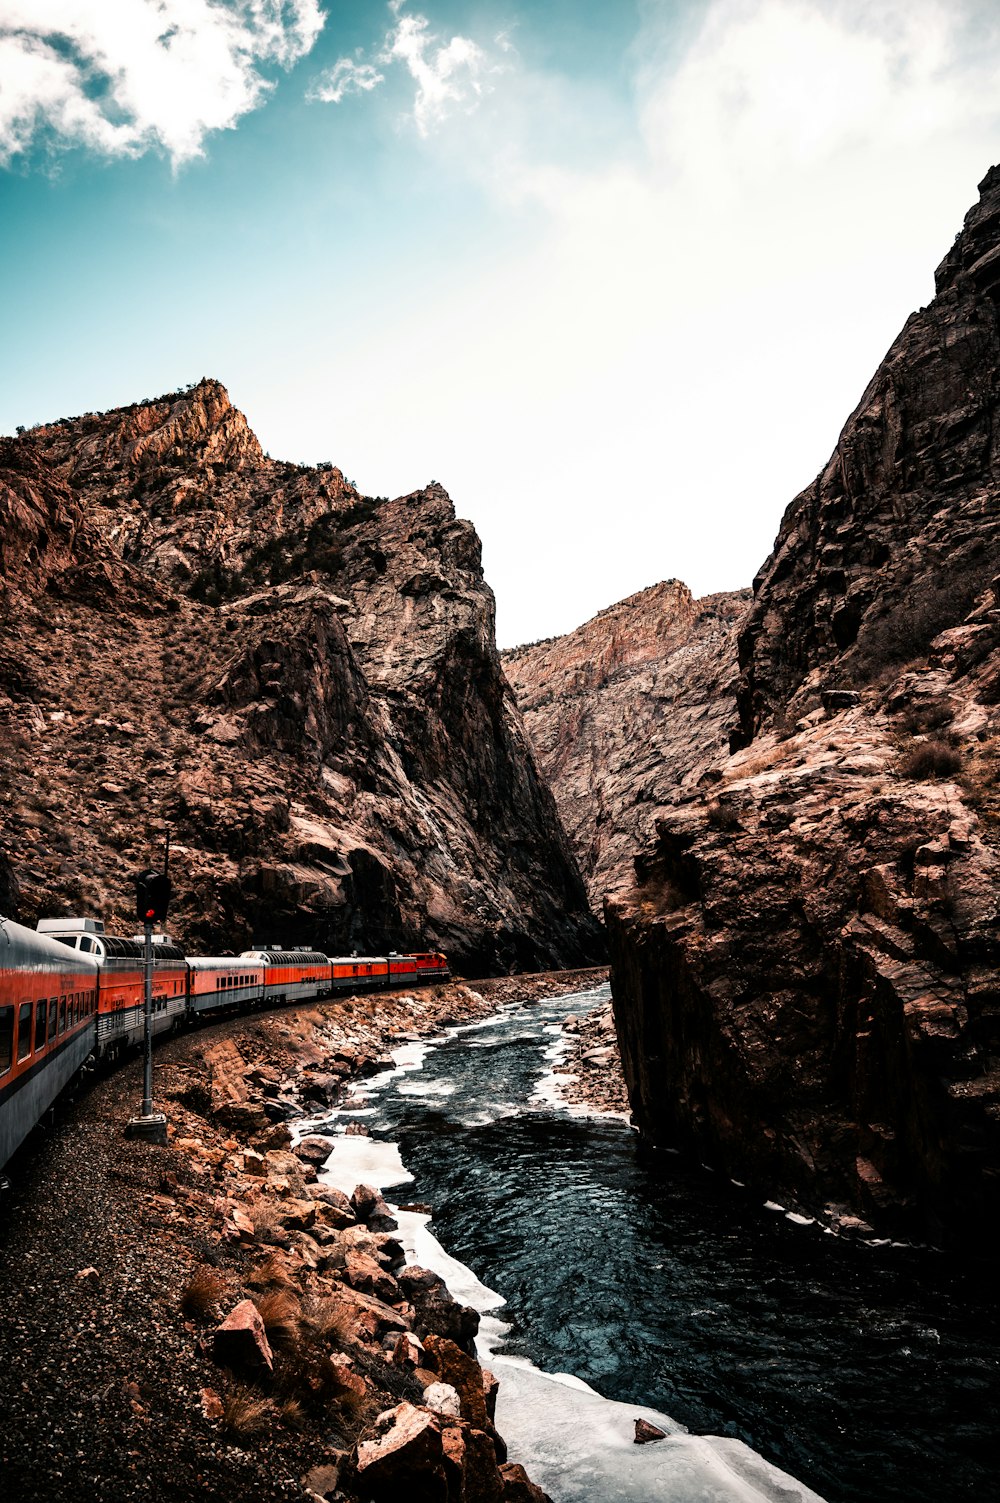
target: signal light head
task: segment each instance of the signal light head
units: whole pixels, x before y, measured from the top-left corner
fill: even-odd
[[[162,922],[166,920],[171,893],[171,884],[169,878],[163,873],[147,868],[134,877],[136,892],[136,915],[144,923],[152,920]]]

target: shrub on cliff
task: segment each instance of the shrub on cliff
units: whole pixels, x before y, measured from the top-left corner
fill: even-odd
[[[898,769],[902,776],[917,780],[948,778],[955,776],[962,767],[961,754],[946,742],[935,739],[916,743],[900,758]]]

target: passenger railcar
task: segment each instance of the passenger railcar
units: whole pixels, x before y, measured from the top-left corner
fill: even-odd
[[[101,920],[67,918],[40,921],[37,929],[67,947],[92,955],[101,969],[96,1048],[99,1057],[113,1057],[142,1042],[144,1031],[144,941],[142,937],[122,938],[106,935]],[[186,1014],[188,1002],[188,965],[182,950],[160,934],[153,944],[152,1029],[154,1036],[177,1029]]]
[[[360,957],[352,956],[351,958],[329,957],[331,969],[331,986],[334,991],[352,991],[360,988],[369,989],[381,989],[389,985],[388,960],[384,957]]]
[[[266,998],[264,963],[241,957],[187,957],[188,975],[188,1010],[193,1015],[204,1015],[247,1006],[260,1005]]]
[[[0,1166],[7,1160],[94,1051],[100,966],[94,957],[70,951],[50,938],[5,919],[0,920]]]
[[[282,1003],[314,999],[329,992],[331,988],[331,963],[329,958],[321,953],[304,950],[251,950],[243,952],[239,959],[263,966],[265,995],[270,1000]]]

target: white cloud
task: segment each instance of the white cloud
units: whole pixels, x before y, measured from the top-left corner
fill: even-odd
[[[911,311],[931,299],[933,270],[976,196],[976,184],[998,153],[1000,44],[992,6],[913,0],[899,6],[815,0],[711,0],[679,44],[673,0],[645,7],[633,117],[623,123],[592,85],[519,68],[458,131],[433,132],[424,144],[437,172],[452,182],[474,181],[491,197],[505,240],[476,264],[441,256],[441,282],[396,305],[390,320],[375,299],[351,333],[351,372],[310,375],[322,398],[290,389],[284,431],[267,438],[274,452],[302,452],[303,437],[336,411],[344,464],[375,493],[406,491],[427,475],[439,475],[480,530],[505,642],[568,629],[605,604],[661,577],[679,575],[699,593],[748,583],[766,556],[786,504],[818,472],[881,357]]]
[[[492,87],[491,76],[503,70],[479,45],[468,37],[456,35],[445,41],[433,33],[427,16],[402,12],[405,0],[388,0],[394,23],[371,62],[343,57],[317,79],[307,97],[338,104],[347,94],[370,91],[385,80],[378,67],[403,66],[416,86],[412,110],[414,122],[420,135],[426,136],[454,112],[471,110]],[[512,48],[505,34],[496,38],[500,51],[510,52]]]
[[[326,19],[315,0],[100,0],[0,0],[0,161],[4,164],[39,140],[58,147],[81,145],[107,155],[134,156],[156,146],[168,153],[176,165],[202,154],[204,137],[213,130],[227,128],[260,103],[272,86],[259,70],[261,65],[290,66],[310,51]]]
[[[307,94],[309,100],[327,103],[340,103],[347,95],[369,92],[384,82],[384,76],[371,64],[342,57],[328,70],[321,74],[310,88]]]

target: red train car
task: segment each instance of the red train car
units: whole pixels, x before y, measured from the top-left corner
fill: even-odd
[[[95,1047],[99,976],[99,966],[94,957],[77,953],[51,939],[8,920],[0,920],[0,1166],[8,1159],[90,1055]]]
[[[101,968],[96,1048],[99,1056],[114,1056],[142,1042],[144,1030],[144,942],[141,936],[128,939],[106,935],[102,920],[71,918],[39,921],[38,930],[68,947],[92,956]],[[154,1036],[178,1028],[187,1011],[188,968],[184,953],[164,935],[157,935],[153,946],[152,1029]]]

